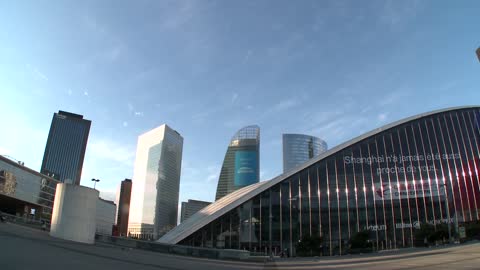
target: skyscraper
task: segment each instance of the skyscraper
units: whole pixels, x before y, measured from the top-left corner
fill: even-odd
[[[228,147],[221,170],[216,193],[216,200],[217,200],[230,193],[243,187],[259,182],[260,159],[259,155],[260,137],[260,127],[253,125],[240,129],[232,138]]]
[[[282,138],[283,146],[283,172],[286,172],[304,163],[314,157],[319,155],[327,150],[327,143],[319,138],[312,136],[301,134],[283,134]]]
[[[189,199],[188,202],[182,202],[181,209],[181,218],[180,222],[182,222],[187,219],[194,214],[207,206],[211,204],[211,202],[202,201]]]
[[[165,125],[163,125],[139,136],[138,140],[132,187],[132,194],[129,218],[128,231],[129,235],[143,239],[157,239],[172,228],[176,226],[177,222],[179,193],[179,187],[181,168],[183,141],[182,136],[176,131]]]
[[[91,122],[90,120],[83,119],[82,115],[75,114],[63,111],[59,111],[58,113],[54,113],[47,141],[42,164],[40,171],[43,174],[48,175],[63,182],[69,183],[80,184],[81,175],[85,153]]]
[[[117,208],[116,223],[118,230],[118,234],[121,236],[125,236],[127,235],[129,215],[130,204],[131,194],[132,183],[131,179],[126,179],[122,181],[117,192],[117,197],[116,202]]]

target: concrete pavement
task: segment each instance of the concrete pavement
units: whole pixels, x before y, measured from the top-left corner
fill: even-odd
[[[47,232],[8,223],[0,223],[0,269],[52,269],[73,270],[77,269],[94,270],[99,269],[103,270],[110,269],[120,270],[127,269],[164,269],[168,270],[191,269],[206,269],[210,270],[235,269],[374,269],[480,269],[480,244],[472,244],[432,249],[414,249],[382,254],[372,254],[350,257],[346,256],[282,260],[261,263],[233,261],[226,261],[178,256],[136,249],[122,248],[117,246],[102,244],[90,245],[61,240],[50,237]]]

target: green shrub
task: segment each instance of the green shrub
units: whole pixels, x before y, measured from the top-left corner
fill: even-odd
[[[301,240],[297,243],[296,247],[297,255],[303,257],[316,256],[320,255],[322,247],[322,239],[320,236],[314,235],[315,236],[304,235]]]
[[[467,225],[466,226],[466,236],[469,238],[480,238],[480,224],[478,223],[472,223]]]
[[[360,231],[353,235],[351,239],[351,248],[354,249],[359,249],[368,248],[369,246],[369,241],[368,243],[369,237],[369,232],[367,231]]]

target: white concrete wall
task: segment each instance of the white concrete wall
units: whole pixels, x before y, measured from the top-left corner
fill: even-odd
[[[112,202],[103,200],[99,198],[97,202],[96,219],[96,234],[112,235],[112,230],[114,223],[115,225],[116,205]]]
[[[88,243],[92,244],[94,241],[96,225],[96,218],[97,204],[99,196],[99,191],[87,187],[63,183],[57,184],[52,217],[50,235],[55,237],[78,242]]]

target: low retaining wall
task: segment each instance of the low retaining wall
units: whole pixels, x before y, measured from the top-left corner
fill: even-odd
[[[95,239],[98,242],[113,244],[119,246],[131,248],[135,248],[164,253],[188,256],[216,259],[239,260],[248,260],[250,257],[250,252],[248,251],[227,249],[219,249],[195,247],[177,245],[165,244],[154,242],[137,240],[126,238],[103,235],[96,234]]]

